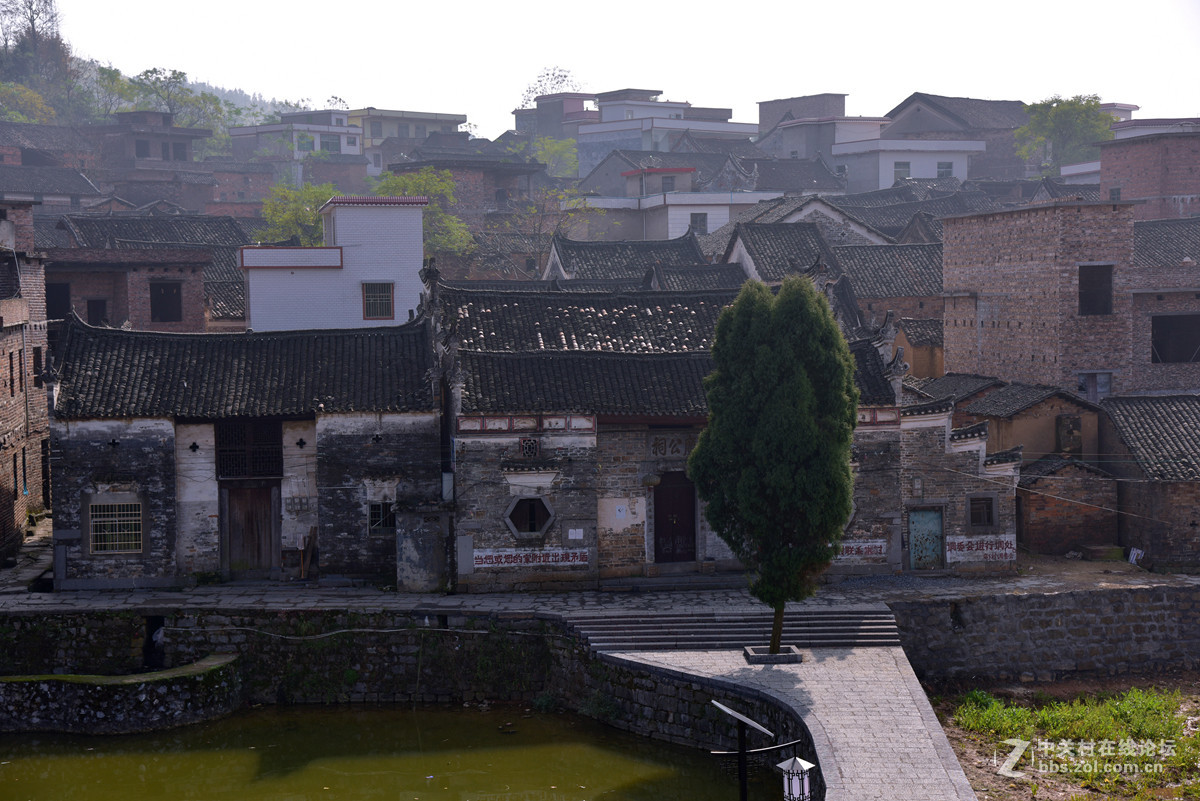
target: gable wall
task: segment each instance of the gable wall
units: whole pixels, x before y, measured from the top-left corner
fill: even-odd
[[[1017,490],[1020,506],[1018,541],[1032,553],[1062,555],[1086,545],[1114,545],[1118,544],[1117,481],[1077,467],[1064,467],[1052,475]]]
[[[1134,208],[1135,219],[1141,220],[1190,217],[1200,214],[1200,134],[1134,137],[1107,142],[1101,149],[1100,193],[1102,198],[1108,198],[1111,189],[1120,189],[1122,200],[1144,199],[1144,203]]]

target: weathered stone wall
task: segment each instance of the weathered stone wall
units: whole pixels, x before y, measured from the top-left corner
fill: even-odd
[[[164,586],[176,583],[175,429],[170,420],[141,419],[133,421],[117,420],[54,421],[52,438],[53,492],[55,499],[54,535],[56,589],[84,589],[102,587]],[[87,528],[87,506],[92,503],[103,503],[110,502],[140,502],[142,511],[141,550],[136,553],[91,553]]]
[[[441,494],[440,434],[437,415],[431,414],[339,414],[319,417],[316,426],[316,441],[290,455],[297,461],[316,461],[316,486],[297,487],[291,497],[301,498],[311,489],[316,495],[320,573],[331,574],[395,579],[396,539],[392,534],[372,535],[368,533],[369,503],[393,500],[399,511],[440,504]],[[304,524],[310,520],[299,506],[293,506],[293,534],[284,545],[296,549],[302,542]],[[288,436],[302,437],[304,432],[288,428]],[[286,448],[296,448],[298,439],[284,443]],[[307,475],[297,474],[297,478],[309,482]]]
[[[1116,545],[1118,541],[1118,481],[1077,466],[1067,466],[1060,469],[1047,480],[1036,480],[1028,482],[1017,490],[1020,506],[1020,525],[1017,539],[1023,547],[1035,553],[1062,555],[1083,545]]]
[[[1157,572],[1175,572],[1200,573],[1200,481],[1153,481],[1123,480],[1118,485],[1118,504],[1123,513],[1118,520],[1120,545],[1142,549],[1144,555],[1139,564]]]
[[[161,730],[218,718],[235,711],[243,704],[241,678],[235,663],[237,656],[211,656],[190,666],[171,670],[125,676],[0,676],[0,731],[13,732],[53,731],[86,734],[121,734]]]
[[[1196,667],[1200,660],[1200,590],[1174,587],[1127,590],[1084,590],[1045,595],[1002,595],[946,601],[926,600],[889,603],[900,629],[904,650],[919,677],[924,679],[1021,680],[1051,681],[1071,677],[1102,676]]]

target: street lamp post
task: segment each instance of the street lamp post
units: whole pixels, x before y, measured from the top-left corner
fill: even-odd
[[[816,765],[796,757],[790,759],[780,763],[776,767],[783,773],[784,787],[784,801],[812,801],[809,772]]]

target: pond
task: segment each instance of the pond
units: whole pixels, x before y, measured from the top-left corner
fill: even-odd
[[[0,735],[0,798],[27,801],[361,801],[372,799],[395,801],[673,801],[729,801],[737,797],[737,780],[723,773],[717,759],[705,752],[667,745],[609,728],[588,719],[568,714],[535,714],[519,708],[463,709],[272,707],[250,710],[219,721],[154,734],[99,737],[28,735]],[[753,798],[778,798],[773,782],[751,788]]]

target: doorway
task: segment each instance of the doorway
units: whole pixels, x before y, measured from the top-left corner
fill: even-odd
[[[279,480],[222,482],[220,489],[220,517],[222,552],[222,568],[234,579],[278,578],[280,571],[281,514]]]
[[[654,489],[654,546],[656,563],[689,562],[696,560],[696,495],[694,485],[683,472],[668,472],[663,474],[661,481]]]
[[[940,569],[944,567],[944,541],[943,516],[941,508],[927,509],[910,509],[908,513],[909,529],[909,545],[910,569],[917,570]]]

